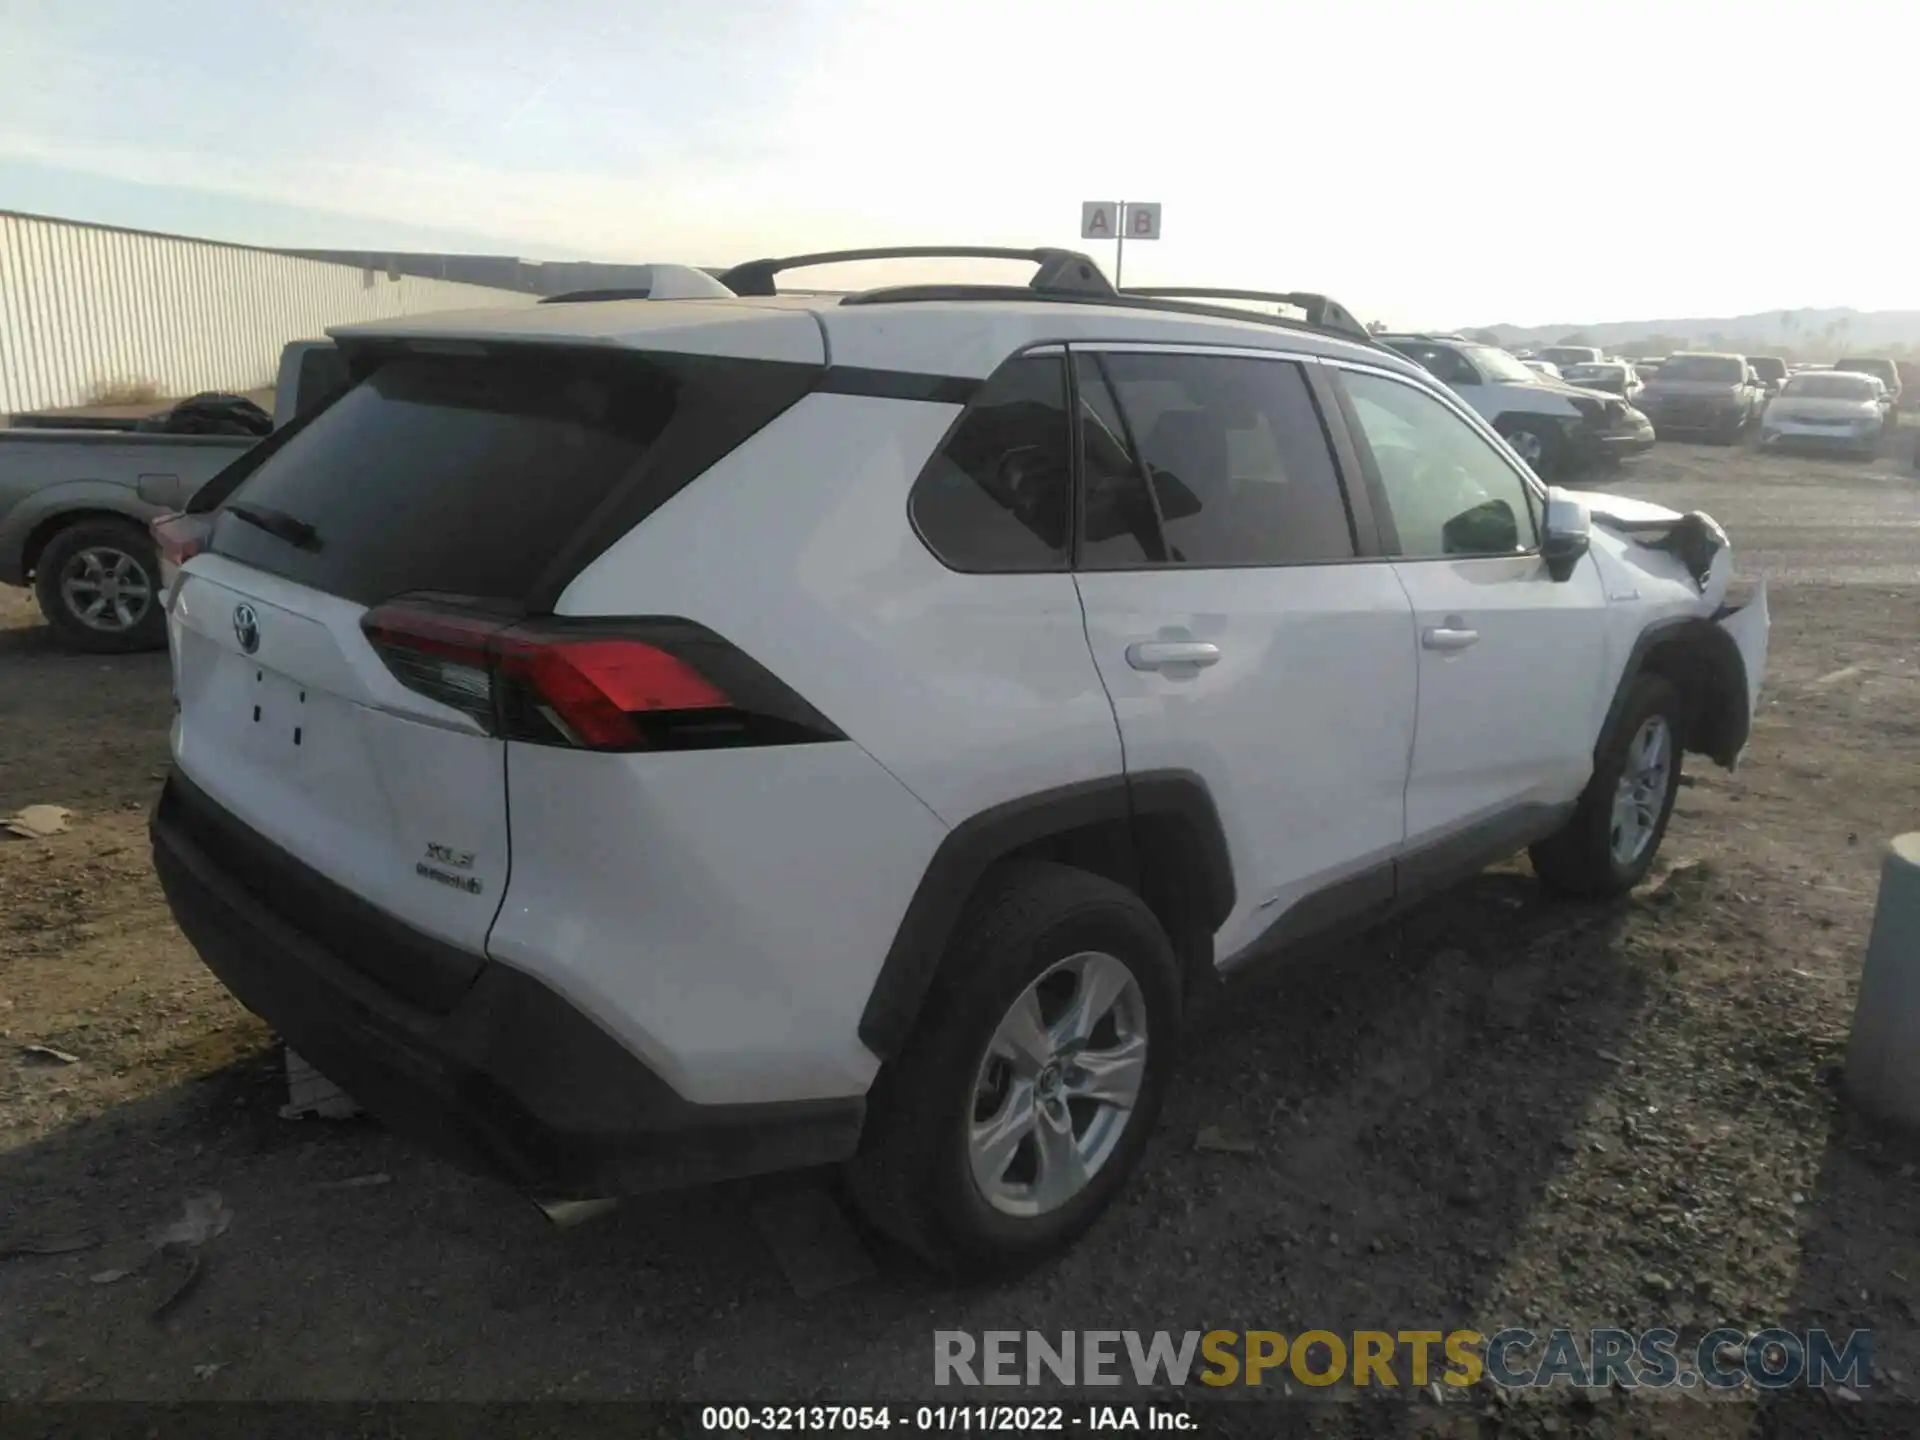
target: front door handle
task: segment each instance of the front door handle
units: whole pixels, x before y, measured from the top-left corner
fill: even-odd
[[[1126,657],[1129,665],[1138,670],[1156,670],[1185,665],[1200,667],[1210,666],[1217,662],[1221,653],[1218,646],[1209,642],[1186,641],[1135,642],[1126,649]]]
[[[1443,626],[1425,628],[1422,633],[1422,643],[1425,649],[1446,652],[1462,651],[1476,643],[1480,638],[1478,630]]]

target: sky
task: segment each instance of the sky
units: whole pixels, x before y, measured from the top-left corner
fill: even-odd
[[[1163,238],[1128,246],[1126,283],[1318,290],[1391,325],[1576,323],[1823,306],[1920,309],[1913,95],[1920,8],[1907,2],[1770,7],[1716,0],[1397,3],[1188,0],[1153,6],[1071,0],[383,0],[228,0],[0,0],[0,208],[266,245],[486,251],[527,257],[720,264],[767,253],[912,243],[1085,246],[1112,272],[1112,246],[1078,239],[1082,200],[1149,200],[1163,205]],[[925,265],[864,267],[857,283],[934,278]],[[854,283],[828,270],[805,284]]]

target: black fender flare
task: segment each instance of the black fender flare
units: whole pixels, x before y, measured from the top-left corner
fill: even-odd
[[[1191,897],[1198,918],[1212,933],[1234,907],[1236,891],[1229,850],[1216,805],[1204,781],[1189,771],[1167,770],[1079,782],[1002,802],[954,826],[938,847],[908,905],[863,1010],[857,1031],[863,1043],[883,1061],[898,1054],[917,1022],[925,996],[968,899],[993,865],[1047,839],[1090,827],[1120,824],[1130,840],[1131,863],[1138,868],[1145,847],[1140,842],[1143,830],[1178,835],[1198,893]]]
[[[1614,737],[1629,687],[1649,669],[1674,680],[1689,697],[1692,707],[1683,741],[1687,751],[1704,755],[1730,770],[1749,739],[1751,727],[1744,660],[1735,641],[1716,621],[1734,610],[1726,609],[1713,619],[1700,616],[1676,617],[1651,624],[1636,638],[1594,745],[1595,764]],[[1670,670],[1660,662],[1660,654],[1684,655],[1684,665]]]

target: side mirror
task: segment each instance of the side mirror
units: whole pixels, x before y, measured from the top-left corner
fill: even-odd
[[[1587,507],[1557,487],[1549,490],[1542,533],[1542,555],[1552,579],[1559,583],[1570,579],[1579,560],[1587,554],[1591,543],[1591,518]]]

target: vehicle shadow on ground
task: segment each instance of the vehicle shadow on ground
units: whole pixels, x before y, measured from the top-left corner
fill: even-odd
[[[785,1177],[631,1201],[611,1216],[562,1233],[504,1188],[458,1174],[369,1124],[280,1120],[284,1085],[272,1050],[0,1155],[1,1232],[98,1234],[97,1252],[15,1260],[0,1269],[0,1344],[26,1360],[21,1394],[196,1395],[194,1365],[220,1364],[223,1395],[704,1396],[791,1398],[805,1376],[825,1398],[926,1393],[933,1329],[1448,1329],[1516,1318],[1495,1285],[1503,1256],[1553,1172],[1645,990],[1614,944],[1623,908],[1553,905],[1518,871],[1487,874],[1370,938],[1244,982],[1195,1014],[1183,1070],[1136,1183],[1075,1250],[1021,1278],[950,1286],[877,1246],[872,1274],[802,1299],[756,1231],[759,1209],[823,1184],[821,1176]],[[192,1191],[217,1189],[236,1216],[228,1233],[208,1242],[205,1278],[162,1325],[147,1319],[165,1280],[145,1275],[92,1286]],[[37,1328],[62,1338],[32,1351]]]

